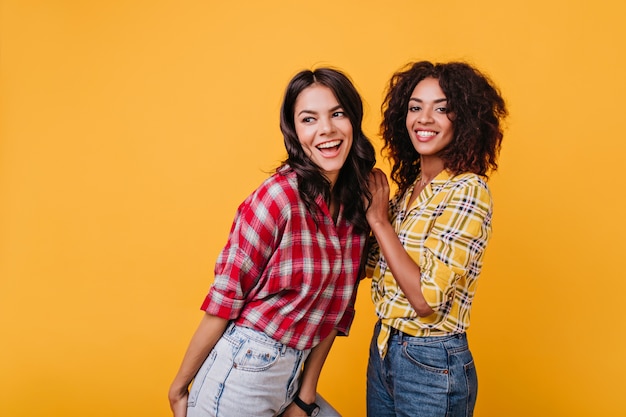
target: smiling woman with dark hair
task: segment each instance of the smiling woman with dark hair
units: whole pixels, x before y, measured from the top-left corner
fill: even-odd
[[[367,388],[367,408],[369,417],[416,416],[443,417],[468,417],[473,414],[477,393],[477,376],[466,336],[473,301],[486,247],[491,234],[492,202],[485,175],[497,167],[497,158],[503,136],[501,122],[507,114],[504,100],[488,78],[466,63],[457,62],[438,64],[422,61],[410,65],[392,76],[383,106],[384,114],[381,130],[386,150],[392,162],[391,178],[399,186],[396,195],[389,202],[390,188],[384,173],[376,168],[370,178],[371,203],[366,215],[375,239],[370,250],[366,272],[372,279],[372,297],[379,320],[376,324],[370,348]]]
[[[226,244],[216,261],[214,282],[201,308],[206,312],[193,337],[169,392],[170,404],[175,417],[244,416],[338,416],[337,412],[316,392],[319,375],[336,335],[347,334],[354,316],[354,304],[360,273],[361,260],[369,231],[364,207],[371,199],[368,189],[368,176],[375,162],[375,150],[361,129],[363,114],[361,98],[349,79],[342,72],[328,68],[299,72],[287,86],[281,112],[280,122],[288,157],[239,207]]]

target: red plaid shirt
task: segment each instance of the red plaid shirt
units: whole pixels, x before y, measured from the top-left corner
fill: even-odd
[[[354,303],[359,276],[359,264],[366,238],[364,234],[353,233],[353,226],[344,219],[340,212],[336,226],[322,197],[318,197],[317,225],[299,197],[295,172],[284,170],[271,176],[239,206],[227,243],[218,257],[215,268],[215,280],[201,308],[208,313],[233,321],[237,324],[261,331],[283,344],[301,350],[314,347],[335,328],[342,334],[347,334],[354,316]]]

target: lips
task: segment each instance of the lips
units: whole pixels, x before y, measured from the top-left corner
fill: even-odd
[[[436,136],[439,133],[431,130],[419,130],[415,132],[417,139],[421,141],[427,141]]]
[[[342,143],[342,140],[332,140],[334,141],[330,141],[322,143],[316,146],[316,147],[322,154],[332,153],[338,150]]]
[[[319,150],[326,149],[336,147],[340,145],[342,141],[340,140],[336,140],[332,141],[326,142],[316,146]]]

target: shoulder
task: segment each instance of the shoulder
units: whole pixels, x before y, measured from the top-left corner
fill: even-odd
[[[461,173],[461,174],[450,176],[449,181],[452,187],[456,188],[471,187],[479,187],[483,188],[488,189],[487,183],[483,177],[479,175],[472,173]]]
[[[448,187],[457,192],[463,194],[482,195],[486,198],[490,198],[490,191],[485,178],[473,173],[462,173],[450,178]]]
[[[298,191],[298,181],[295,173],[291,170],[282,170],[275,173],[267,179],[264,182],[261,187],[261,192],[265,193],[267,198],[281,205],[289,205],[297,203],[300,199]]]
[[[297,179],[294,172],[282,170],[273,174],[262,182],[241,204],[238,211],[245,217],[268,220],[271,218],[277,219],[286,217],[288,218],[293,210],[293,206],[299,204],[300,199],[298,194]]]
[[[264,201],[271,200],[281,201],[282,200],[292,200],[298,193],[297,179],[294,172],[282,170],[273,174],[261,183],[254,192],[250,195],[249,199],[251,198]]]
[[[493,212],[493,203],[491,193],[486,181],[483,177],[473,173],[463,173],[452,178],[452,194],[451,203],[456,210],[463,213],[468,216],[482,219],[488,222]]]

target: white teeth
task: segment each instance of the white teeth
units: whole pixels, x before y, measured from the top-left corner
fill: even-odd
[[[341,143],[340,139],[335,141],[332,141],[321,144],[316,147],[319,149],[325,149],[335,147],[340,145]]]
[[[436,135],[438,133],[431,131],[418,131],[416,132],[417,136],[422,137],[431,137]]]

